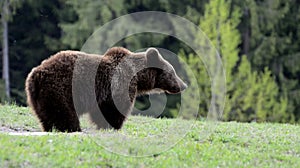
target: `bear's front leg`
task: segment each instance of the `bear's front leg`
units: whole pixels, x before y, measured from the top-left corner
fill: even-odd
[[[121,128],[126,118],[122,113],[120,113],[116,107],[113,102],[103,102],[99,105],[99,109],[97,110],[93,110],[90,114],[90,118],[93,123],[95,123],[98,129],[109,129],[113,128],[118,130],[119,129]]]

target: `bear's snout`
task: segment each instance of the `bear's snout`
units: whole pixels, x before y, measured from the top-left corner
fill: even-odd
[[[183,91],[188,87],[187,84],[186,85],[183,81],[180,87],[180,91]]]
[[[183,91],[187,88],[187,83],[186,85],[183,81],[179,80],[181,81],[177,81],[176,84],[171,87],[167,90],[167,93],[172,94],[177,94]]]

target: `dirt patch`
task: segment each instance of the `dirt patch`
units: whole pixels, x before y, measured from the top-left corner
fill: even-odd
[[[40,129],[36,129],[32,128],[28,129],[29,128],[19,127],[5,126],[1,125],[3,126],[0,126],[0,131],[3,132],[34,132],[41,131]]]
[[[0,127],[0,133],[10,134],[15,133],[25,133],[38,132],[41,130],[37,129],[30,129],[19,127],[2,126],[1,126]]]
[[[20,128],[4,126],[0,126],[0,133],[11,135],[22,136],[34,136],[51,135],[55,135],[58,133],[52,132],[41,132],[41,130],[39,129],[32,129]],[[66,133],[66,134],[71,135],[76,135],[87,134],[85,133],[90,132],[92,131],[88,131],[84,129],[83,128],[83,132]]]
[[[23,136],[36,136],[51,135],[57,135],[57,133],[51,132],[9,132],[8,135]],[[85,133],[79,132],[75,132],[73,133],[66,133],[64,134],[73,135],[81,135]]]

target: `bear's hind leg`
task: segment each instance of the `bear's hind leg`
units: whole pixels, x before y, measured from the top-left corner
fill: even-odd
[[[53,128],[61,132],[79,132],[81,131],[79,119],[75,111],[64,109],[66,110],[59,109],[61,110],[54,112],[57,114],[52,121],[53,125]]]
[[[53,130],[54,129],[61,132],[77,132],[81,131],[79,119],[75,111],[75,110],[70,109],[61,105],[55,104],[57,105],[52,105],[47,102],[48,103],[43,104],[44,109],[38,110],[40,111],[36,111],[36,113],[41,123],[43,130],[44,131],[49,132]]]
[[[80,132],[81,130],[79,120],[76,114],[70,114],[69,112],[55,111],[57,112],[51,111],[48,112],[51,113],[58,114],[56,115],[48,116],[48,118],[44,120],[42,119],[40,120],[43,128],[43,130],[48,132],[54,130],[52,129],[62,132]]]
[[[58,120],[54,120],[53,124],[53,128],[61,132],[81,132],[81,130],[79,120],[77,116],[72,116],[72,119],[68,118],[71,116],[69,115],[64,114],[64,115],[60,116],[63,117],[62,119]]]

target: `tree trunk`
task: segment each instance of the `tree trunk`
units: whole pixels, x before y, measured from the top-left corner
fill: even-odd
[[[7,97],[10,98],[10,90],[9,73],[9,66],[8,49],[8,27],[7,18],[9,13],[8,4],[7,0],[4,0],[4,2],[1,17],[3,32],[3,40],[2,44],[3,56],[3,72],[2,77],[5,82],[5,92]]]
[[[246,18],[247,23],[248,22],[245,26],[246,27],[243,33],[242,32],[243,44],[243,48],[242,53],[246,55],[247,55],[248,59],[249,58],[249,54],[250,42],[250,30],[249,32],[250,26],[250,12],[248,8],[245,8],[244,10],[244,14]]]

